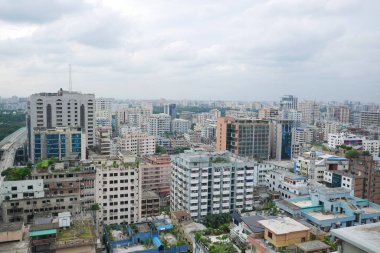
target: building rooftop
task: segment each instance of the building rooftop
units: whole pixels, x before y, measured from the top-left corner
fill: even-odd
[[[317,220],[326,220],[340,218],[347,217],[347,215],[339,213],[321,212],[308,212],[310,213],[306,213]]]
[[[156,193],[152,191],[143,191],[142,194],[142,199],[159,199],[159,195]]]
[[[263,225],[259,224],[258,221],[263,220],[265,219],[261,216],[257,215],[252,215],[254,216],[243,217],[241,218],[244,223],[249,227],[251,231],[255,233],[259,233],[264,231],[264,229]]]
[[[313,206],[313,205],[311,200],[304,200],[300,201],[295,201],[291,203],[301,208]]]
[[[13,231],[22,230],[23,226],[23,223],[21,222],[15,222],[11,223],[1,223],[0,226],[0,232],[8,232]]]
[[[330,230],[331,234],[369,253],[374,253],[379,252],[380,244],[380,223],[375,223],[371,224],[360,225],[356,226]]]
[[[305,252],[314,252],[320,250],[326,250],[330,248],[330,246],[326,244],[321,241],[317,240],[312,241],[304,242],[296,244],[297,248],[298,248]]]
[[[181,211],[172,212],[172,216],[176,219],[181,219],[185,217],[191,217],[191,215],[189,211],[183,210],[179,210]]]
[[[194,222],[192,221],[187,222],[189,223],[184,223],[184,229],[185,233],[189,234],[193,232],[204,230],[206,229],[206,226],[202,225],[204,224]]]
[[[275,233],[276,234],[285,234],[294,232],[310,230],[311,229],[307,227],[291,218],[287,217],[280,217],[278,218],[266,220],[261,220],[257,222],[259,223],[269,230]]]

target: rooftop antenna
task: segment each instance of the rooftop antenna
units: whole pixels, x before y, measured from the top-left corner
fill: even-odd
[[[69,91],[72,91],[72,84],[71,69],[71,64],[69,64]]]

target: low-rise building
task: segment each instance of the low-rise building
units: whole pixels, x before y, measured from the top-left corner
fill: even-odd
[[[306,197],[293,198],[287,201],[293,205],[299,207],[299,210],[283,208],[283,204],[277,205],[280,208],[294,215],[294,214],[298,214],[304,217],[308,222],[316,227],[321,229],[326,232],[330,231],[330,229],[354,226],[362,224],[375,223],[379,221],[380,217],[380,205],[378,205],[365,199],[353,197],[350,190],[343,188],[333,188],[320,187],[311,190],[310,196]],[[300,212],[298,213],[294,213],[294,211]]]
[[[305,242],[309,240],[310,234],[310,229],[302,224],[288,217],[281,217],[267,220],[260,220],[257,222],[264,227],[264,239],[268,241],[271,244],[277,249],[279,249],[297,244],[298,243]]]
[[[288,171],[280,169],[270,170],[266,176],[266,185],[270,190],[279,192],[281,197],[287,199],[299,196],[304,196],[308,195],[307,177],[302,176],[297,174],[291,173]]]
[[[159,216],[160,212],[160,199],[159,195],[154,192],[150,191],[144,191],[142,192],[141,205],[141,218],[145,218]]]

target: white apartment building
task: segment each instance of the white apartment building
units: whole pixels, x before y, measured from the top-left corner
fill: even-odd
[[[354,186],[354,177],[351,175],[345,172],[341,171],[325,171],[324,174],[324,180],[323,180],[327,185],[327,186],[335,188],[336,187],[342,187],[351,190],[353,196]]]
[[[336,146],[340,145],[357,146],[362,146],[363,150],[368,151],[371,155],[375,156],[379,156],[380,146],[380,141],[378,140],[372,140],[368,139],[365,137],[359,136],[345,132],[340,132],[342,133],[334,134],[329,134],[328,137],[328,146],[333,149],[337,147]]]
[[[34,198],[42,198],[45,196],[44,189],[44,184],[42,179],[38,179],[36,180],[29,180],[9,181],[5,181],[1,182],[0,191],[0,205],[5,200],[16,200]]]
[[[96,182],[95,189],[96,203],[100,204],[100,209],[97,214],[98,221],[107,224],[120,224],[125,222],[129,224],[140,221],[141,215],[141,196],[142,192],[141,187],[141,181],[138,165],[134,156],[121,155],[119,152],[119,157],[112,160],[101,160],[103,159],[94,160],[96,167]]]
[[[295,159],[297,172],[308,178],[313,180],[317,182],[322,182],[324,179],[324,171],[340,171],[347,170],[349,166],[349,160],[343,157],[336,156],[313,151],[309,152],[305,152],[302,156],[300,156]]]
[[[234,156],[227,152],[218,152],[210,153],[189,151],[172,157],[171,192],[171,211],[188,210],[193,218],[199,221],[203,219],[207,214],[229,213],[235,209],[240,209],[251,210],[253,206],[253,194],[256,162],[242,159]]]
[[[152,114],[152,108],[151,106],[149,107],[142,107],[126,108],[118,109],[115,114],[116,118],[116,122],[117,128],[118,129],[123,125],[127,125],[130,127],[136,127],[140,129],[142,131],[147,131],[148,125],[148,119]]]
[[[354,135],[356,134],[352,134],[345,132],[340,132],[342,133],[332,134],[328,134],[328,147],[332,149],[334,149],[339,145],[362,145],[363,139],[364,138]]]
[[[369,152],[372,155],[376,157],[379,156],[380,145],[380,141],[378,140],[372,140],[364,139],[362,145],[364,150]]]
[[[112,98],[96,98],[95,101],[95,108],[96,122],[96,126],[111,127],[112,125],[112,103],[114,99]]]
[[[302,120],[302,112],[298,110],[292,109],[287,110],[279,111],[279,119],[287,120],[291,120],[295,122],[295,123],[303,121]],[[296,124],[297,126],[299,125],[297,124]]]
[[[147,155],[151,155],[155,153],[156,143],[156,137],[145,133],[127,133],[117,138],[117,143],[119,152],[120,151],[126,151],[130,152],[135,155],[140,156]]]
[[[161,113],[162,114],[155,114],[149,117],[148,120],[148,132],[149,134],[157,137],[158,136],[164,136],[166,132],[167,133],[171,132],[171,118],[169,115]]]
[[[325,122],[323,127],[324,135],[324,141],[328,141],[328,135],[331,134],[336,134],[341,131],[342,127],[342,124],[338,122]]]
[[[181,134],[186,133],[191,130],[191,122],[187,120],[181,119],[175,119],[172,121],[171,130],[174,134],[175,133]]]
[[[62,127],[80,127],[87,135],[87,145],[92,148],[94,144],[95,118],[95,94],[84,94],[77,92],[60,90],[55,93],[40,93],[31,95],[29,99],[29,104],[27,120],[27,125],[29,140],[29,155],[32,159],[34,156],[34,146],[35,142],[33,132],[35,127],[43,127],[47,128]]]
[[[277,169],[269,171],[266,175],[266,185],[270,190],[275,191],[280,193],[282,198],[288,199],[290,198],[308,195],[309,194],[306,177],[301,176],[282,169]]]

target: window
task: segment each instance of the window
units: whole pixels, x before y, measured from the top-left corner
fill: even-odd
[[[12,191],[16,191],[17,190],[17,186],[12,186],[11,189]]]
[[[272,233],[268,231],[268,237],[272,239]]]
[[[33,185],[31,185],[27,187],[28,190],[32,190],[33,189]]]

